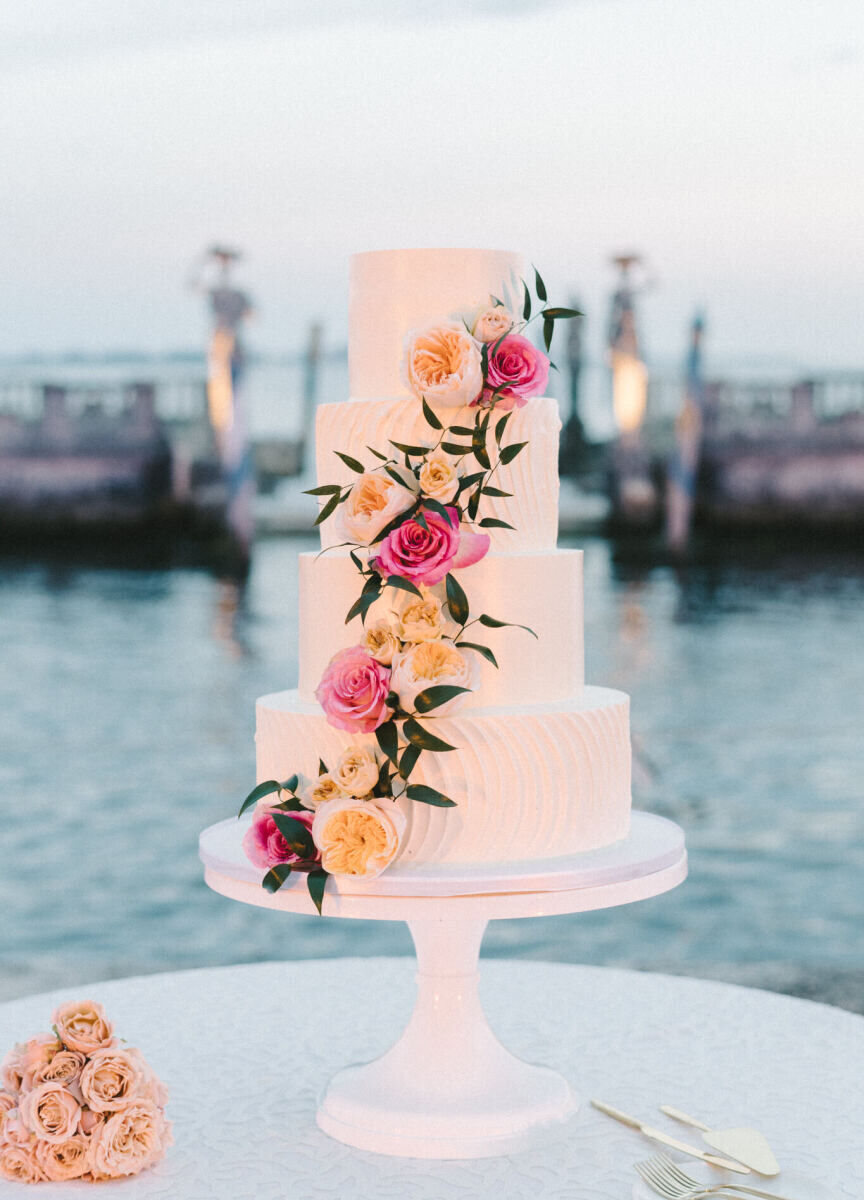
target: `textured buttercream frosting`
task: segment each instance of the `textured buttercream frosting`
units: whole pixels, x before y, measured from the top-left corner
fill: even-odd
[[[590,850],[625,837],[629,829],[630,795],[629,699],[623,692],[586,686],[575,700],[563,704],[477,710],[435,720],[434,732],[459,748],[451,753],[423,754],[411,780],[437,788],[455,800],[458,807],[444,810],[415,802],[401,801],[409,822],[399,855],[399,863],[488,863],[543,859]],[[369,740],[331,727],[316,704],[304,703],[295,690],[260,698],[256,711],[257,777],[283,779],[296,771],[315,777],[320,756],[329,766],[349,745],[364,744]]]

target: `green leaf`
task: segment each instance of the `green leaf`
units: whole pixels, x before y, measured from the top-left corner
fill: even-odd
[[[356,616],[361,615],[361,622],[365,624],[365,617],[370,607],[375,603],[379,596],[379,592],[370,590],[371,591],[364,591],[351,607],[345,619],[345,624],[349,624]]]
[[[422,713],[428,713],[441,706],[457,696],[468,692],[473,689],[455,685],[436,685],[423,690],[417,694],[414,701],[416,710]]]
[[[483,480],[485,476],[485,472],[481,471],[463,477],[461,481],[461,489],[464,490]]]
[[[297,773],[293,775],[281,785],[282,789],[291,793],[295,792],[299,782]]]
[[[523,281],[524,296],[523,309],[523,319],[526,321],[530,320],[531,312],[531,296],[527,284]]]
[[[475,430],[472,445],[472,449],[475,458],[485,470],[491,470],[491,464],[486,447],[485,440],[485,432],[481,429]]]
[[[483,489],[478,487],[472,494],[468,501],[467,510],[467,514],[470,521],[475,521],[479,510],[479,505]]]
[[[498,307],[505,307],[504,302],[496,296],[491,295],[490,299],[491,298],[493,302],[493,306]]]
[[[545,302],[547,299],[547,292],[545,284],[536,267],[534,267],[535,279],[535,287],[536,293],[541,302]]]
[[[469,603],[465,591],[453,574],[447,574],[446,579],[446,591],[448,606],[452,617],[458,624],[463,625],[467,622],[469,615]]]
[[[501,440],[507,424],[513,412],[507,412],[497,423],[495,429],[495,439],[496,445],[500,446]]]
[[[500,454],[500,460],[503,465],[509,464],[521,451],[529,443],[523,442],[521,443],[513,443],[501,449]]]
[[[407,787],[406,793],[409,799],[439,807],[456,807],[455,802],[445,795],[437,790],[424,784],[412,784]]]
[[[274,813],[273,819],[279,831],[287,841],[293,852],[304,858],[314,856],[315,848],[311,833],[305,825],[288,814]]]
[[[361,594],[365,594],[371,592],[380,593],[383,583],[381,576],[377,572],[373,572],[365,581]]]
[[[445,452],[453,456],[461,456],[472,452],[472,445],[464,446],[456,443],[448,442],[442,442],[441,447]]]
[[[327,773],[328,769],[322,758],[319,757],[319,776],[323,775]]]
[[[364,567],[362,561],[356,551],[350,550],[349,556],[359,572],[364,573]]]
[[[447,432],[458,435],[472,437],[475,429],[471,427],[453,425],[448,427]]]
[[[377,788],[380,793],[388,796],[392,795],[392,788],[389,770],[389,762],[386,758],[380,765]]]
[[[282,784],[275,780],[268,780],[260,783],[247,795],[242,804],[238,814],[238,818],[242,816],[248,809],[257,803],[259,799],[278,791],[282,790]]]
[[[443,429],[442,423],[431,408],[424,397],[421,397],[421,401],[423,414],[428,424],[435,430],[439,431]]]
[[[394,530],[398,528],[414,515],[419,508],[419,502],[411,508],[399,514],[380,531],[371,544],[374,545],[383,540]]]
[[[520,628],[528,632],[537,639],[538,636],[534,630],[527,626],[503,621],[496,619],[486,614],[482,614],[478,619],[481,624],[490,628],[496,628],[511,627]]]
[[[377,742],[381,750],[388,759],[398,766],[398,732],[395,720],[391,719],[376,728],[375,733]]]
[[[491,649],[485,646],[471,642],[463,641],[454,643],[460,647],[468,648],[478,653],[498,669],[499,665],[495,656]]]
[[[316,496],[322,495],[340,494],[342,489],[340,485],[332,484],[334,485],[323,485],[310,489],[305,490],[302,494]]]
[[[448,512],[447,507],[438,501],[431,498],[425,498],[423,502],[423,508],[442,517],[445,521],[450,522],[450,515]]]
[[[333,451],[352,471],[362,474],[365,472],[365,468],[361,462],[354,458],[340,451]]]
[[[543,324],[543,335],[545,348],[547,353],[550,351],[554,332],[554,319],[550,317],[544,317]]]
[[[507,522],[496,518],[488,517],[482,519],[479,524],[481,528],[501,528],[513,530],[515,527]]]
[[[423,594],[417,585],[410,580],[404,577],[396,575],[389,575],[385,582],[385,586],[400,589],[416,595],[422,599]]]
[[[417,745],[409,744],[402,753],[398,766],[399,773],[402,778],[407,780],[412,772],[421,753],[421,749]]]
[[[420,446],[401,443],[390,439],[390,444],[397,448],[403,453],[413,456],[424,456],[429,452],[429,447]]]
[[[307,886],[309,894],[319,914],[322,915],[322,906],[326,883],[329,873],[322,868],[318,868],[307,873]]]
[[[560,319],[567,319],[579,317],[584,315],[580,310],[564,307],[550,307],[542,310],[544,319],[549,318],[553,320]]]
[[[292,872],[292,866],[289,864],[278,864],[269,871],[264,877],[262,881],[262,887],[272,894],[278,891]]]
[[[388,458],[383,453],[370,446],[366,446],[367,450],[374,456],[383,462],[387,462]]]
[[[339,503],[339,492],[332,495],[319,512],[314,524],[316,526],[320,524],[330,516],[335,510]]]
[[[485,485],[482,489],[482,494],[486,496],[503,498],[512,497],[513,494],[498,488],[491,485]]]
[[[408,718],[403,725],[403,733],[408,740],[419,749],[440,752],[455,750],[455,747],[432,734],[414,718]]]
[[[400,486],[409,490],[409,486],[404,475],[400,473],[402,471],[388,464],[384,466],[385,472]]]
[[[419,526],[427,532],[429,531],[429,527],[424,515],[421,510],[420,512],[416,513],[414,519]]]
[[[277,803],[271,805],[271,807],[280,811],[288,813],[305,810],[305,807],[296,796],[290,795],[285,799],[281,800]]]

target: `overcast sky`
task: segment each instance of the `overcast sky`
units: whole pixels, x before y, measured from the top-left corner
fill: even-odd
[[[654,281],[642,311],[647,352],[657,358],[680,353],[687,321],[698,304],[708,311],[710,350],[719,359],[785,361],[817,366],[864,366],[864,3],[860,0],[436,0],[3,0],[0,22],[1,353],[118,347],[166,348],[199,344],[204,330],[203,305],[183,287],[190,260],[211,240],[229,240],[246,250],[243,277],[259,310],[249,340],[264,350],[291,350],[301,343],[308,318],[323,316],[331,343],[344,339],[348,254],[360,249],[417,245],[488,246],[522,250],[539,265],[560,298],[576,290],[599,338],[611,281],[608,254],[633,247],[645,253]]]

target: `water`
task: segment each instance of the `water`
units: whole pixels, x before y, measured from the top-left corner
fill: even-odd
[[[313,542],[266,540],[259,544],[245,592],[202,571],[162,571],[0,562],[0,912],[0,991],[9,994],[118,974],[269,958],[409,952],[408,932],[400,925],[293,918],[229,902],[205,889],[195,853],[200,828],[233,812],[254,778],[253,707],[256,695],[294,684],[297,666],[296,554]],[[864,638],[864,563],[843,558],[754,560],[676,571],[617,568],[607,542],[585,544],[588,678],[632,693],[636,805],[670,816],[685,826],[691,853],[691,878],[677,891],[637,905],[581,916],[495,923],[487,936],[486,953],[637,966],[756,982],[860,1006],[864,941],[860,894],[864,849],[864,693],[856,660]]]

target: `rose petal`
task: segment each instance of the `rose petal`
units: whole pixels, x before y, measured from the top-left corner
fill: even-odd
[[[488,534],[479,534],[472,531],[463,530],[460,536],[459,547],[455,558],[450,565],[451,569],[459,569],[467,567],[477,562],[486,555],[490,547],[490,538]]]

